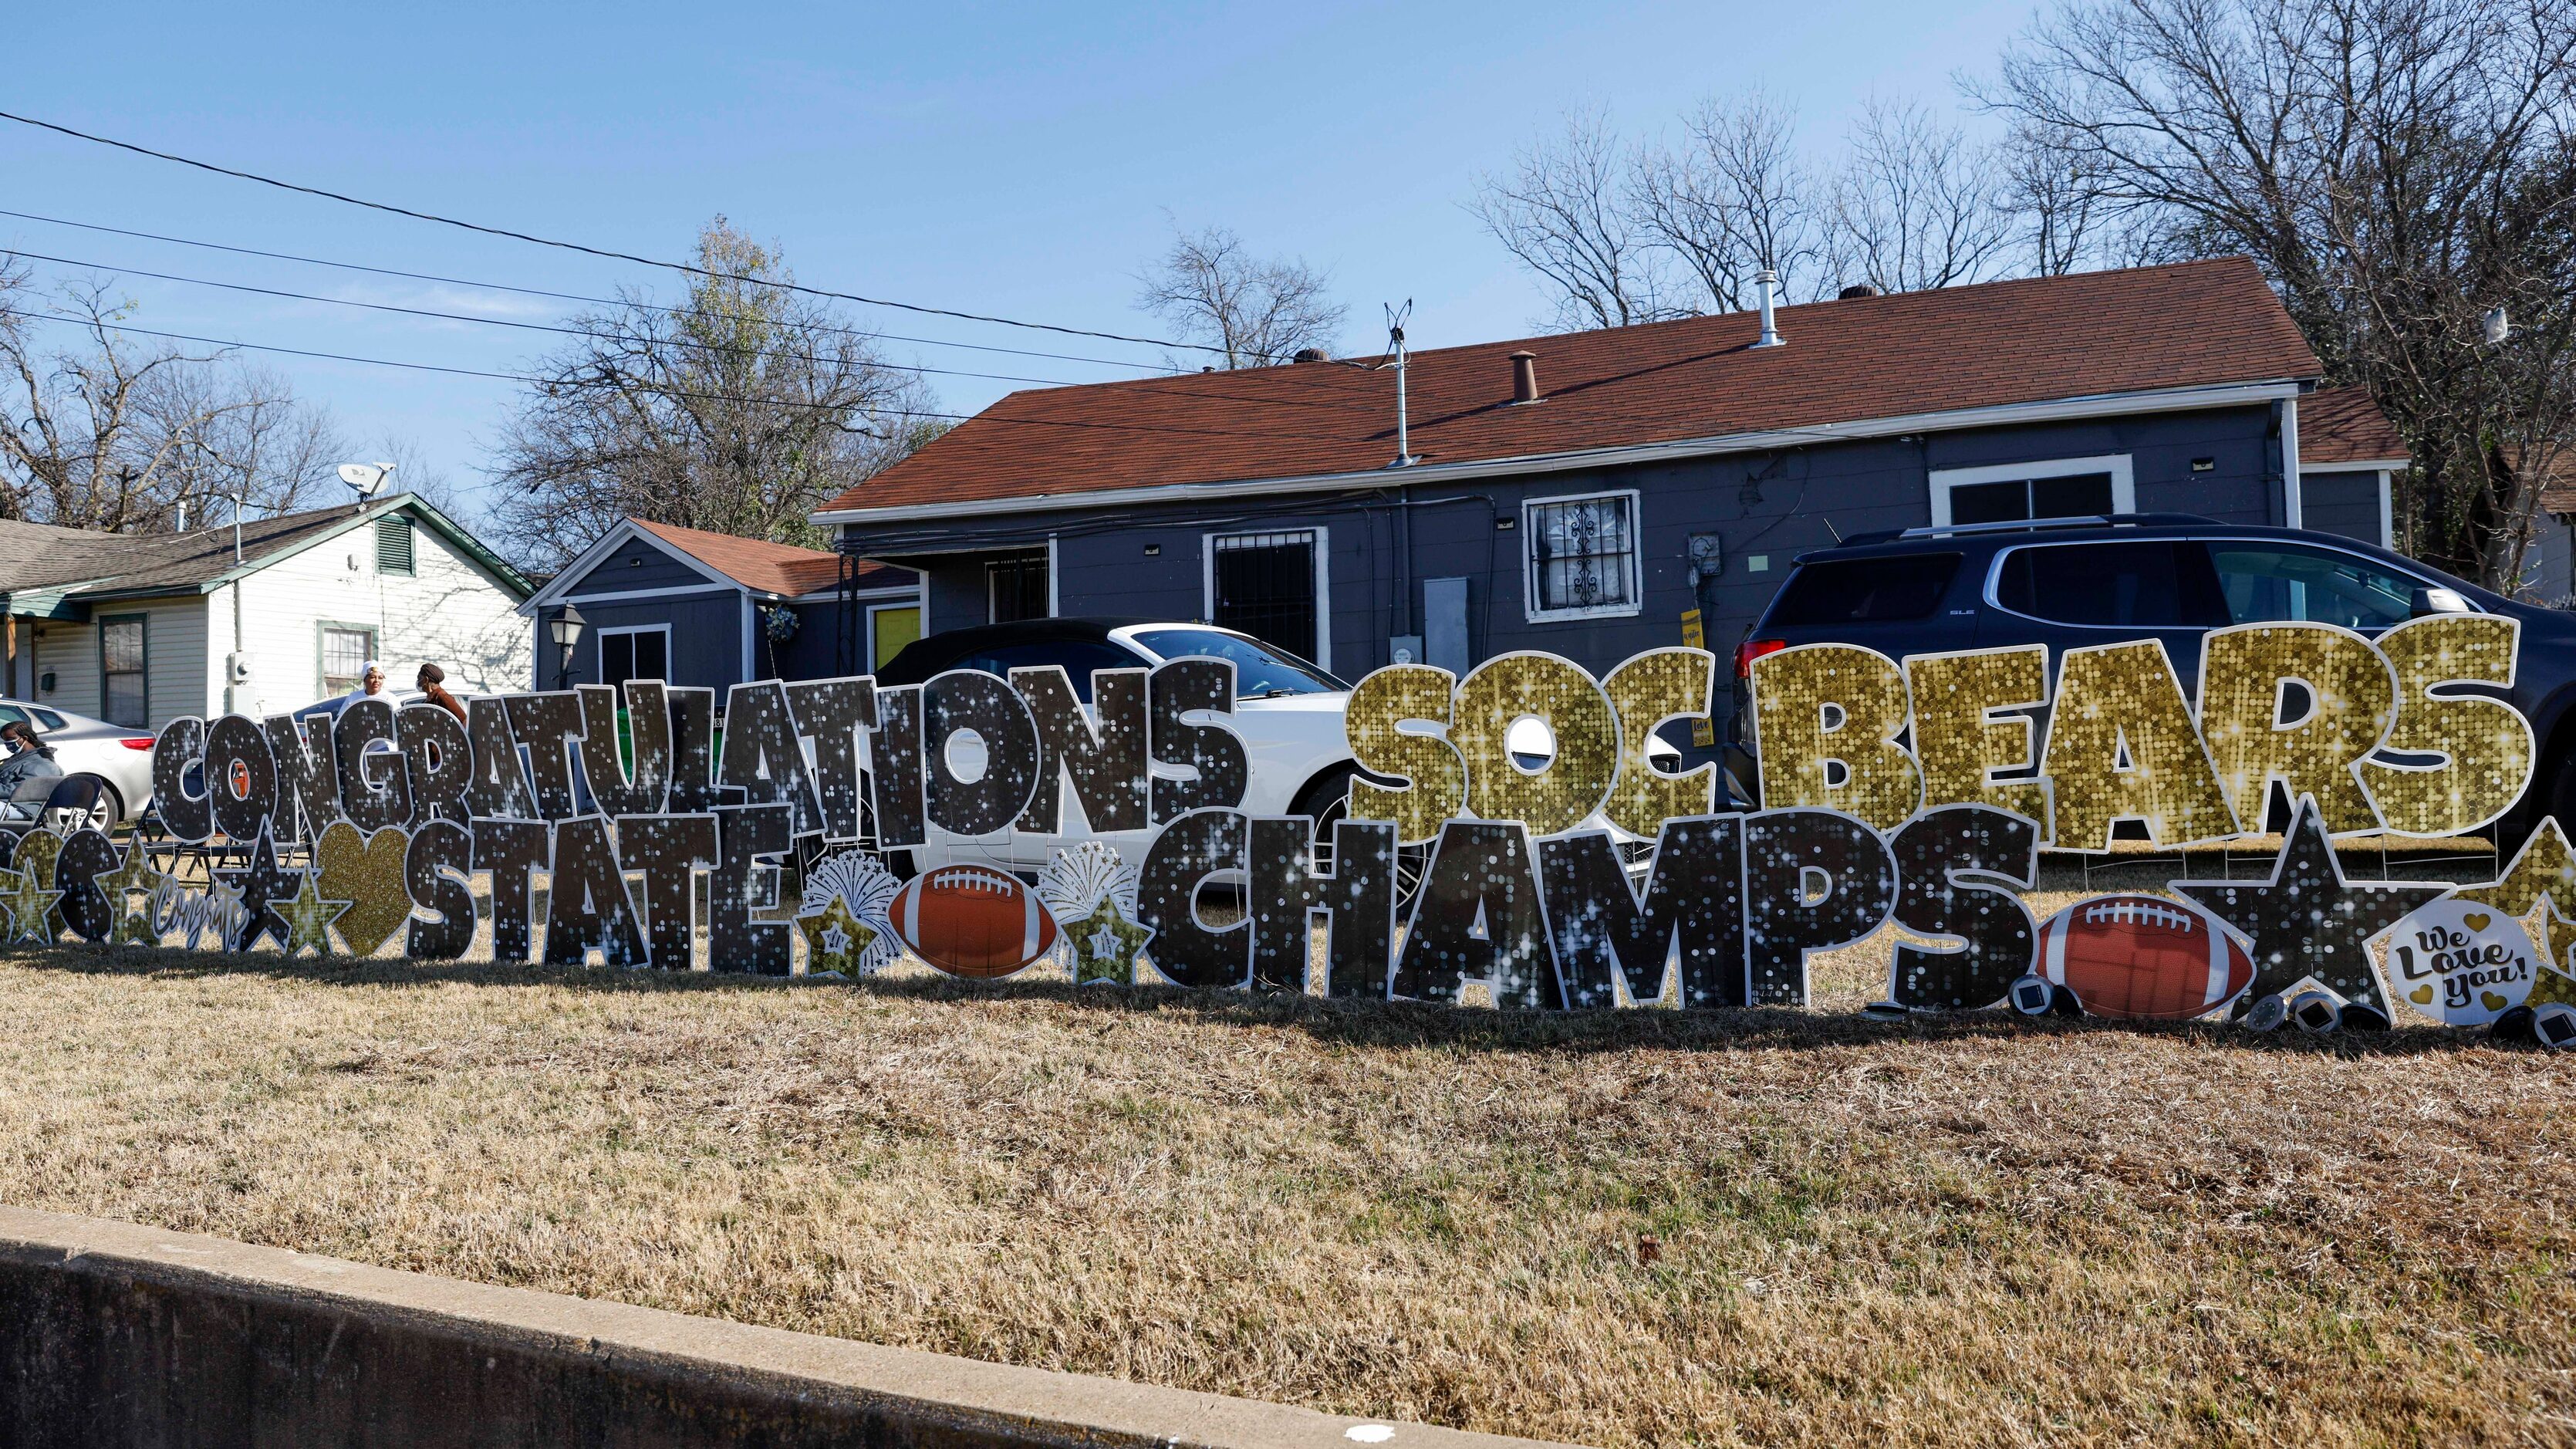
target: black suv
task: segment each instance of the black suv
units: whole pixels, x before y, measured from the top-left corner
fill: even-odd
[[[2428,612],[2482,612],[2523,621],[2515,684],[2501,691],[2531,722],[2539,748],[2533,784],[2504,825],[2516,840],[2543,814],[2576,815],[2576,716],[2576,615],[2513,601],[2378,547],[2333,534],[2215,522],[2191,515],[2142,514],[1929,528],[1855,536],[1834,547],[1805,553],[1737,650],[1727,765],[1730,787],[1749,803],[1758,777],[1748,740],[1749,674],[1753,659],[1791,645],[1831,641],[1866,646],[1890,657],[2039,643],[2050,647],[2051,676],[2064,649],[2150,636],[2163,640],[2187,693],[2196,688],[2203,632],[2232,624],[2292,620],[2333,623],[2370,635]]]

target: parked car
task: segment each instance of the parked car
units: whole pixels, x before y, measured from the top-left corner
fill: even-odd
[[[1011,668],[1062,665],[1087,706],[1093,670],[1147,667],[1181,657],[1214,657],[1234,662],[1237,673],[1237,706],[1230,722],[1244,742],[1249,766],[1243,809],[1257,815],[1307,815],[1316,819],[1324,846],[1329,846],[1331,824],[1346,815],[1350,780],[1359,772],[1347,746],[1344,719],[1350,685],[1319,666],[1240,632],[1203,624],[1123,619],[1055,618],[946,631],[912,643],[875,672],[879,685],[915,685],[950,669],[974,669],[1007,677]],[[949,836],[932,827],[928,848],[934,860],[983,860],[1023,873],[1042,868],[1055,851],[1089,835],[1069,790],[1063,796],[1065,832],[1049,835],[1015,832],[973,839]],[[1553,745],[1537,720],[1523,720],[1508,738],[1509,747],[1534,769],[1543,764]],[[1141,863],[1152,831],[1102,833],[1133,862]],[[1404,893],[1409,899],[1425,851],[1408,847],[1402,863]],[[1669,768],[1679,762],[1679,751],[1657,739],[1648,753]]]
[[[1865,646],[1890,656],[2037,644],[2049,646],[2052,682],[2064,649],[2147,637],[2162,639],[2187,693],[2196,690],[2203,634],[2227,625],[2290,620],[2333,623],[2370,636],[2425,613],[2475,612],[2508,616],[2523,622],[2514,686],[2481,691],[2507,698],[2531,721],[2539,748],[2534,782],[2503,827],[2517,840],[2545,813],[2576,814],[2576,615],[2517,602],[2395,553],[2336,534],[2215,522],[2191,515],[2143,514],[1908,530],[1855,536],[1836,546],[1800,555],[1770,605],[1735,651],[1732,717],[1725,751],[1729,789],[1746,805],[1757,800],[1758,767],[1749,735],[1749,677],[1754,659],[1792,645],[1832,641]]]
[[[67,776],[88,775],[100,781],[103,787],[89,823],[102,830],[137,818],[151,801],[153,734],[23,701],[0,699],[0,722],[24,721],[37,731],[43,743],[55,749],[56,760]]]

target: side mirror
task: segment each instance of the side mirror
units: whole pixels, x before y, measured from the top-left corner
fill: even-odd
[[[2468,601],[2456,591],[2446,588],[2418,587],[2412,590],[2410,597],[2410,618],[2419,618],[2439,614],[2454,614],[2475,612]]]

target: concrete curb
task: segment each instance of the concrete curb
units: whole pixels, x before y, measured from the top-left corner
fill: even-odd
[[[860,1343],[554,1294],[477,1284],[91,1218],[0,1207],[0,1441],[23,1445],[255,1443],[453,1445],[523,1444],[1053,1446],[1238,1449],[1472,1449],[1533,1441],[1328,1415],[1294,1407]]]

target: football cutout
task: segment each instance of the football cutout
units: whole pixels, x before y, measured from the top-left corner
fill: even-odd
[[[2116,894],[2077,900],[2049,920],[2041,929],[2036,974],[2071,991],[2088,1014],[2111,1019],[2184,1020],[2201,1016],[2232,1000],[2252,983],[2255,973],[2248,951],[2206,913],[2189,904],[2148,895]]]
[[[911,952],[934,967],[960,977],[987,979],[1008,976],[1032,964],[1057,942],[1057,925],[1033,890],[1007,871],[978,865],[949,865],[918,874],[900,888],[890,907],[894,930]]]

